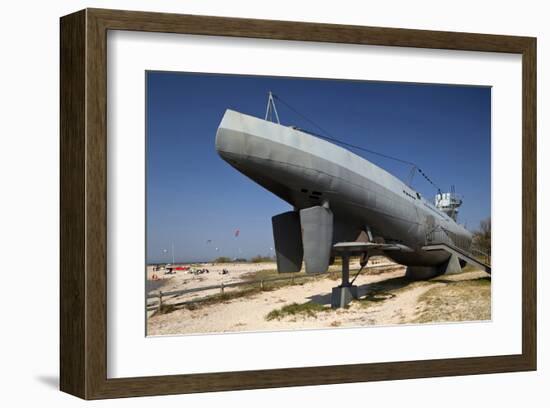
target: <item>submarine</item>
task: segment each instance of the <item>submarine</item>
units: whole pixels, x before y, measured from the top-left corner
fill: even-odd
[[[463,202],[450,193],[437,193],[435,205],[395,176],[364,158],[343,147],[294,126],[286,126],[264,119],[227,109],[216,132],[215,147],[220,157],[239,172],[289,204],[293,210],[273,216],[272,223],[278,273],[299,272],[304,264],[306,273],[322,273],[327,271],[335,256],[335,243],[364,242],[364,259],[376,254],[385,256],[397,263],[407,267],[406,276],[412,279],[428,279],[445,273],[458,273],[468,263],[480,266],[490,273],[490,267],[479,262],[470,252],[473,234],[456,221],[457,208]]]

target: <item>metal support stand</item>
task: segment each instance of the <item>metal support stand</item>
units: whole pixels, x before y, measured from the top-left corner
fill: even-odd
[[[349,286],[349,264],[350,256],[349,252],[345,251],[347,252],[342,253],[342,281],[341,286],[345,287]]]
[[[331,305],[332,308],[341,308],[345,307],[354,299],[358,298],[357,286],[351,284],[349,280],[349,264],[351,255],[356,254],[360,254],[366,252],[368,245],[364,243],[353,242],[349,243],[339,243],[333,246],[334,251],[338,254],[339,253],[342,259],[342,281],[339,287],[332,288]]]

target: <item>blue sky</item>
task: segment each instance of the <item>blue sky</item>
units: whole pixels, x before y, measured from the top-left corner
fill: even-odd
[[[454,183],[457,192],[465,197],[458,220],[470,229],[476,229],[480,220],[490,216],[490,154],[491,88],[459,86],[268,77],[159,72],[148,72],[146,76],[147,90],[146,106],[147,122],[147,259],[148,263],[170,261],[172,242],[176,261],[187,262],[213,259],[218,256],[249,257],[259,254],[269,255],[273,246],[271,216],[290,210],[289,205],[254,183],[221,160],[215,150],[215,133],[226,108],[264,118],[268,94],[270,90],[305,116],[313,120],[337,139],[416,163],[444,192]],[[410,166],[374,155],[355,151],[407,182]],[[319,133],[318,129],[279,102],[277,107],[282,124],[293,125]],[[433,197],[437,191],[417,173],[411,186],[426,197]],[[237,228],[241,233],[235,238]]]

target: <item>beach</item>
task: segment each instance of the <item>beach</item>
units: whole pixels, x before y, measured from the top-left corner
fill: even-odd
[[[483,271],[469,270],[460,274],[443,276],[427,281],[410,281],[405,278],[405,267],[382,259],[368,265],[365,271],[358,276],[354,284],[358,286],[358,300],[353,301],[346,309],[330,309],[332,288],[339,284],[338,266],[333,267],[334,272],[320,276],[299,278],[293,283],[285,282],[280,286],[268,287],[250,286],[227,288],[222,295],[219,288],[162,299],[167,308],[165,312],[159,313],[152,307],[148,314],[147,334],[153,336],[164,335],[307,329],[444,322],[455,321],[490,320],[490,280]],[[217,264],[198,264],[195,269],[209,269],[208,273],[194,275],[188,271],[179,271],[172,275],[162,275],[163,285],[159,289],[165,292],[239,282],[248,282],[250,277],[269,276],[276,267],[275,263]],[[351,264],[352,273],[359,265],[355,262]],[[155,273],[151,269],[148,273],[148,279]],[[229,270],[229,274],[220,274],[224,269]],[[150,299],[151,306],[155,299]]]

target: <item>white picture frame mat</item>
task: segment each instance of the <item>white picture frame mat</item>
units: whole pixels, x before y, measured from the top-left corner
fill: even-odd
[[[110,31],[108,35],[108,180],[107,333],[108,377],[112,378],[364,363],[515,354],[521,353],[521,271],[522,224],[521,55],[455,51],[199,36],[137,32]],[[492,271],[492,320],[488,322],[385,326],[316,330],[145,337],[145,74],[147,70],[328,78],[402,82],[460,84],[492,87]]]

